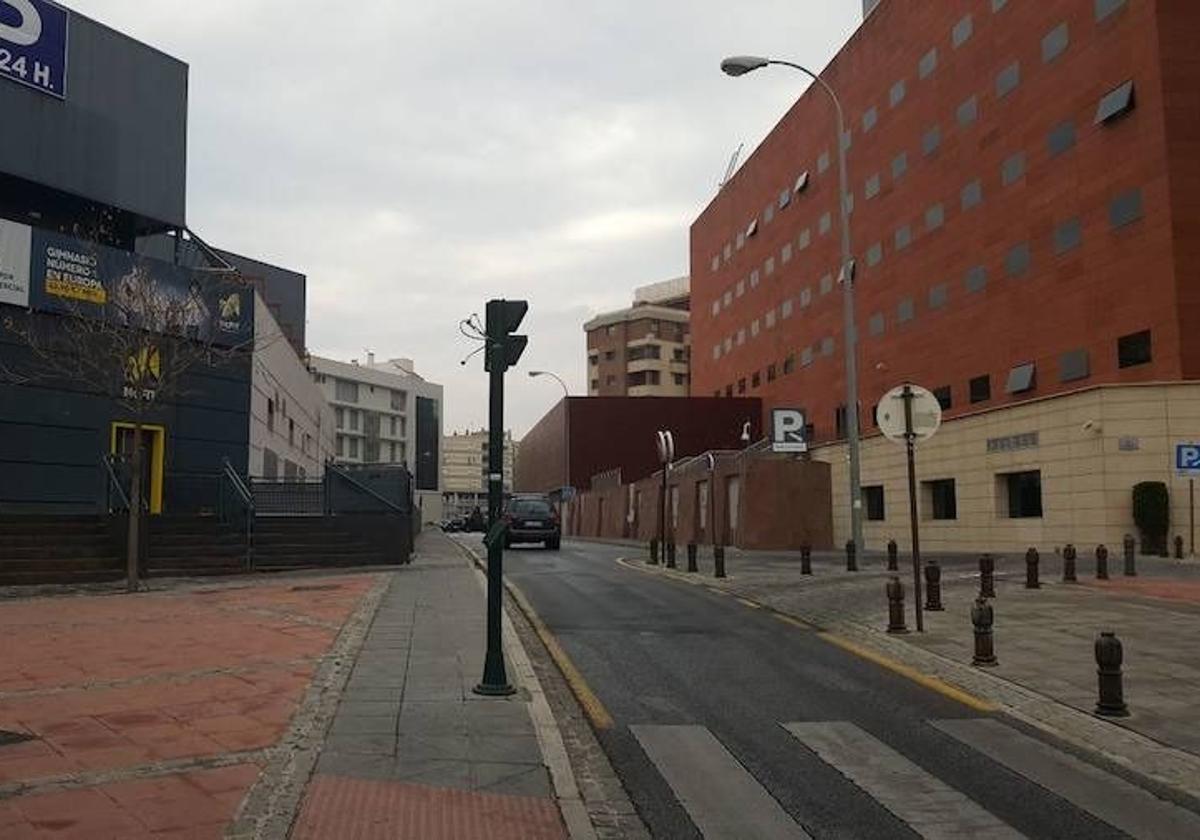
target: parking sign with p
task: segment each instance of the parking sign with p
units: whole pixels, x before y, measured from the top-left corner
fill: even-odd
[[[1181,476],[1194,477],[1200,476],[1200,443],[1182,443],[1176,445],[1175,464],[1176,470]]]
[[[802,411],[794,409],[773,409],[772,414],[772,448],[774,452],[793,453],[802,453],[808,450],[805,434],[805,417]]]

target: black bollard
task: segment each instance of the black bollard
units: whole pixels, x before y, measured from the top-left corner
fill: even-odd
[[[904,586],[898,577],[892,576],[885,587],[888,603],[888,613],[889,617],[887,630],[888,634],[905,634],[909,632],[905,622],[904,599]]]
[[[1095,657],[1098,668],[1099,700],[1095,708],[1095,714],[1104,716],[1123,717],[1130,715],[1123,698],[1123,679],[1122,675],[1123,649],[1120,641],[1111,630],[1100,633],[1095,643]]]
[[[676,547],[673,541],[666,542],[666,567],[670,569],[674,569],[677,567],[676,558]]]
[[[650,541],[650,558],[649,563],[655,566],[658,562],[658,552],[659,544],[657,538],[652,538]]]
[[[686,547],[687,557],[687,570],[690,574],[698,571],[697,558],[697,546],[695,543],[689,542]]]
[[[1105,580],[1109,579],[1108,566],[1108,549],[1102,544],[1095,549],[1096,569],[1096,578],[1100,580]]]
[[[812,550],[811,546],[805,544],[801,546],[801,571],[802,575],[809,575],[813,574],[812,567]]]
[[[985,598],[996,598],[994,586],[994,576],[995,560],[993,556],[989,554],[984,554],[979,558],[980,578],[980,597]]]
[[[970,612],[974,630],[975,647],[972,665],[978,667],[994,667],[999,664],[994,652],[993,626],[994,622],[994,611],[989,602],[983,597],[978,597]]]
[[[845,549],[846,553],[846,568],[848,572],[854,572],[858,571],[855,541],[851,540],[846,543]]]
[[[888,542],[887,547],[887,571],[898,571],[898,546],[894,539]]]
[[[1073,583],[1077,582],[1076,568],[1077,550],[1073,544],[1067,544],[1062,551],[1063,563],[1062,579],[1064,583]]]
[[[718,545],[713,548],[714,560],[714,577],[719,578],[726,578],[725,563],[725,551],[724,546]]]
[[[1039,572],[1039,554],[1035,547],[1030,547],[1026,553],[1026,579],[1025,588],[1030,589],[1040,589]]]
[[[1183,536],[1177,535],[1174,539],[1174,558],[1177,559],[1182,560],[1184,556],[1183,550],[1184,546]]]
[[[924,571],[926,586],[926,599],[925,610],[930,611],[944,611],[941,599],[941,570],[937,560],[929,560],[926,565]]]
[[[1136,543],[1132,534],[1126,534],[1123,540],[1124,562],[1124,572],[1125,576],[1136,576]]]

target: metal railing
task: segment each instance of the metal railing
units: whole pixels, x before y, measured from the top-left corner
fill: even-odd
[[[248,486],[226,457],[222,459],[222,479],[219,496],[219,510],[222,521],[231,522],[234,507],[240,504],[244,518],[246,548],[246,565],[249,572],[255,569],[254,548],[254,526],[256,511],[255,499]]]
[[[332,491],[332,480],[335,476],[350,486],[358,495],[363,496],[378,505],[382,505],[386,512],[401,514],[408,513],[402,507],[371,488],[362,483],[334,464],[330,463],[326,467],[324,480],[325,486],[325,504],[326,514],[334,513],[334,495]]]
[[[323,481],[319,479],[256,479],[251,480],[251,489],[256,502],[257,513],[261,516],[289,517],[320,516],[325,513],[326,505],[324,500],[325,490]]]

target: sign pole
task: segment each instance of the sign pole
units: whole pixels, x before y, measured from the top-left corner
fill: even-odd
[[[917,508],[916,489],[914,439],[912,403],[914,398],[914,392],[910,386],[905,385],[902,394],[905,417],[905,434],[912,548],[914,583],[914,603],[917,632],[924,632],[922,605],[922,588],[918,512]]]
[[[1190,477],[1189,482],[1190,529],[1190,555],[1195,556],[1195,479]]]

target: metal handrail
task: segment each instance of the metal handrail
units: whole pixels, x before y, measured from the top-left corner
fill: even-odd
[[[101,460],[108,477],[110,494],[112,487],[116,489],[119,496],[124,505],[124,510],[128,511],[132,508],[130,501],[114,470],[112,461],[113,457],[110,453],[102,456]],[[112,507],[110,503],[109,508],[111,513]]]
[[[253,495],[241,477],[233,467],[228,457],[223,457],[222,462],[222,471],[224,477],[232,487],[242,502],[245,509],[246,561],[248,570],[253,572],[255,568],[254,547],[254,523],[256,515],[256,509]]]
[[[336,474],[348,482],[358,490],[372,497],[397,513],[406,513],[401,507],[372,489],[363,484],[352,477],[336,465],[331,463],[326,465],[326,472],[327,476],[332,473]],[[326,504],[329,505],[328,493],[327,493]]]

